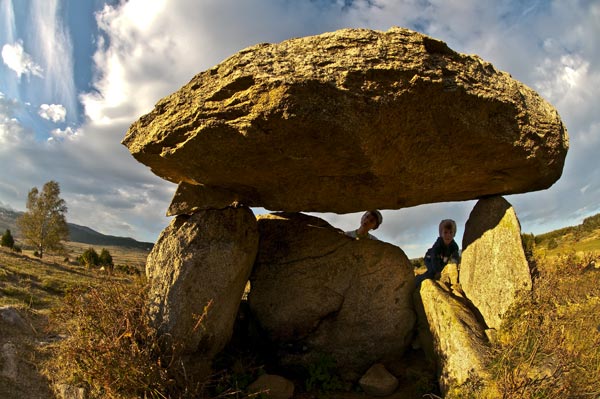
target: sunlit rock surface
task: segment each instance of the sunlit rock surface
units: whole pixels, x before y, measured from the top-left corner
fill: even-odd
[[[478,57],[456,53],[443,42],[406,29],[393,28],[386,32],[358,29],[348,29],[271,44],[260,44],[243,50],[214,67],[193,77],[187,85],[156,103],[155,109],[132,124],[123,141],[136,159],[150,167],[155,174],[176,183],[188,182],[186,202],[180,204],[176,196],[170,214],[190,213],[194,209],[219,208],[233,202],[274,210],[348,213],[373,208],[396,209],[427,203],[472,199],[495,194],[520,193],[549,188],[561,175],[568,146],[567,133],[556,110],[537,93]]]

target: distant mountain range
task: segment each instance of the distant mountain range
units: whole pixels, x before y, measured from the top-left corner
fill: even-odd
[[[70,235],[69,241],[101,246],[116,246],[130,248],[137,248],[147,250],[152,248],[154,244],[149,242],[141,242],[129,237],[122,237],[102,234],[88,227],[67,222]],[[17,218],[24,213],[7,209],[0,207],[0,234],[4,233],[6,229],[10,229],[13,236],[18,239],[19,233],[16,223]]]

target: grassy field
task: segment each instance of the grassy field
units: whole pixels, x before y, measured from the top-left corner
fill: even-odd
[[[36,331],[28,337],[10,333],[10,329],[0,323],[0,347],[6,343],[16,343],[25,351],[19,355],[28,360],[20,371],[24,380],[14,383],[0,375],[0,398],[27,397],[48,397],[50,383],[44,376],[60,376],[61,381],[86,382],[92,391],[90,397],[115,398],[136,398],[143,393],[149,397],[162,398],[163,387],[172,386],[172,376],[152,362],[157,341],[153,341],[152,331],[145,323],[144,280],[116,271],[111,276],[97,268],[87,269],[73,261],[90,246],[86,244],[67,243],[67,255],[48,254],[40,261],[28,249],[19,254],[0,247],[0,306],[12,306],[18,309]],[[600,228],[583,236],[576,237],[568,234],[557,239],[558,247],[548,250],[546,242],[533,248],[538,270],[532,295],[519,305],[509,317],[493,348],[494,357],[490,359],[489,370],[504,398],[548,399],[553,398],[600,398],[600,299],[600,269],[587,267],[591,259],[600,264]],[[141,250],[107,246],[115,264],[131,265],[143,270],[148,252]],[[49,340],[46,331],[71,337],[42,353],[39,342]],[[45,363],[50,358],[51,372],[40,373],[36,365]],[[331,398],[349,398],[349,393],[332,393]],[[455,398],[471,398],[469,391],[465,391]],[[51,329],[47,330],[48,320],[55,319]],[[230,398],[246,397],[242,392]]]
[[[549,256],[555,256],[571,252],[575,252],[579,257],[590,252],[596,252],[600,253],[600,233],[595,232],[584,238],[577,240],[572,237],[564,237],[558,245],[558,247],[551,249],[546,249],[546,254]],[[540,246],[539,250],[543,250],[543,246]]]
[[[45,312],[60,304],[65,293],[70,289],[77,286],[95,285],[107,278],[107,274],[95,269],[87,269],[72,262],[64,263],[64,256],[50,255],[41,260],[33,256],[31,251],[24,251],[20,254],[11,251],[0,247],[0,306],[8,305],[27,308],[37,311]],[[115,257],[120,260],[128,260],[142,266],[141,253],[128,254],[122,250],[115,250]],[[73,245],[74,251],[84,250]],[[117,278],[126,279],[125,275]]]
[[[104,248],[109,251],[113,259],[114,265],[126,265],[133,266],[142,271],[145,267],[146,259],[150,251],[136,248],[129,248],[114,246],[95,246],[88,244],[73,242],[64,242],[66,253],[61,254],[49,252],[44,254],[43,260],[53,263],[66,263],[64,258],[68,258],[69,262],[76,262],[77,258],[87,249],[91,247],[95,249],[98,254]],[[22,246],[23,250],[22,254],[33,258],[34,250]]]
[[[64,334],[64,330],[58,330],[49,322],[64,303],[70,292],[76,292],[87,287],[103,287],[116,282],[128,287],[139,278],[115,271],[111,276],[97,268],[88,269],[73,262],[64,262],[64,256],[46,256],[41,260],[35,257],[28,251],[19,254],[0,246],[0,398],[54,398],[50,383],[41,368],[50,357],[51,343]],[[117,262],[130,262],[142,265],[145,258],[141,252],[129,253],[124,249],[114,248],[114,252]],[[69,247],[74,256],[85,248],[71,243]]]

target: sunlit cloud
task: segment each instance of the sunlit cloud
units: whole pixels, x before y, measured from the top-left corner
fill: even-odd
[[[91,38],[97,47],[92,60],[73,60],[76,30],[63,16],[68,1],[39,0],[28,2],[26,20],[16,1],[0,1],[0,10],[6,10],[2,53],[7,86],[0,89],[14,97],[26,93],[24,83],[38,84],[29,90],[41,95],[13,100],[0,95],[0,165],[11,165],[11,172],[0,185],[0,200],[22,209],[28,190],[51,179],[58,180],[69,207],[69,221],[89,226],[105,233],[151,240],[170,222],[164,215],[176,186],[153,175],[147,167],[138,163],[120,142],[131,123],[150,110],[163,97],[176,91],[193,77],[247,46],[333,31],[342,28],[366,28],[386,31],[393,26],[407,27],[445,41],[454,51],[478,55],[539,92],[557,108],[570,133],[571,145],[562,178],[549,190],[507,197],[514,206],[526,232],[544,232],[598,209],[600,163],[595,161],[600,150],[600,122],[598,90],[600,86],[600,54],[595,38],[600,35],[600,3],[583,0],[537,2],[457,0],[402,1],[390,0],[331,0],[298,2],[273,0],[168,1],[115,1],[95,13],[100,35]],[[438,222],[443,218],[456,219],[460,236],[475,201],[457,203],[430,204],[401,210],[384,210],[384,223],[374,234],[380,239],[400,246],[410,256],[421,256],[436,238]],[[340,230],[356,229],[361,212],[345,215],[319,214]],[[56,123],[67,122],[59,129],[49,130],[47,121],[40,121],[44,128],[34,134],[21,116],[28,112]],[[74,69],[83,65],[94,72],[85,92],[77,93],[74,83]],[[26,31],[23,41],[16,41],[21,31]],[[49,107],[39,115],[40,104]],[[13,5],[19,13],[11,15]],[[17,79],[24,75],[35,79]],[[42,134],[50,140],[38,140]]]
[[[51,136],[48,140],[63,140],[65,139],[72,140],[78,137],[79,133],[79,131],[70,127],[65,128],[61,130],[62,129],[55,129],[51,130]]]
[[[2,48],[2,58],[4,63],[12,70],[16,73],[19,79],[24,75],[28,77],[31,75],[43,77],[43,70],[41,66],[34,62],[31,56],[25,52],[21,40],[13,44],[5,44]]]
[[[32,136],[31,132],[24,128],[18,120],[14,116],[16,111],[20,106],[16,100],[7,98],[4,94],[0,92],[0,144],[3,144],[0,148],[0,160],[3,152],[9,153],[11,148],[12,148],[22,141],[31,138]]]
[[[575,54],[576,55],[563,55],[557,59],[553,58],[545,58],[539,66],[535,68],[538,78],[534,85],[537,90],[548,99],[558,100],[564,96],[571,90],[576,89],[586,84],[586,78],[588,74],[589,64],[585,59]]]
[[[66,117],[66,110],[64,106],[59,104],[42,104],[39,109],[38,114],[43,118],[51,121],[56,123],[59,122],[64,122]]]

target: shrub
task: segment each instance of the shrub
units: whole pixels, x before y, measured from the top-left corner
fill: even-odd
[[[321,354],[318,359],[318,360],[310,364],[308,368],[308,377],[305,383],[307,392],[314,391],[326,393],[333,391],[343,389],[343,384],[336,372],[337,368],[336,361],[330,356],[325,354]]]
[[[87,267],[98,266],[100,261],[99,255],[97,253],[94,249],[94,248],[91,247],[86,250],[83,253],[78,259],[78,263]]]
[[[67,338],[51,347],[52,355],[44,365],[44,374],[54,382],[86,387],[89,398],[126,399],[141,398],[190,398],[203,397],[204,382],[196,382],[187,376],[177,353],[172,347],[165,351],[165,343],[150,324],[146,309],[148,284],[138,280],[133,283],[125,283],[107,279],[104,284],[93,287],[82,287],[70,290],[66,295],[61,307],[52,311],[51,326],[58,331],[67,332]],[[204,315],[199,318],[198,325],[202,322]]]
[[[98,261],[99,265],[104,266],[112,267],[113,265],[113,259],[109,251],[104,248],[103,248],[100,253]]]
[[[119,264],[115,266],[116,270],[124,273],[130,275],[135,275],[140,276],[141,272],[137,267],[130,265],[124,264],[126,265]]]
[[[423,267],[423,268],[427,266],[425,265],[424,261],[424,258],[414,258],[416,259],[411,259],[410,261],[414,268],[417,269]]]
[[[8,228],[2,236],[1,235],[0,245],[3,247],[13,248],[14,244],[14,239],[12,236],[11,232]]]

